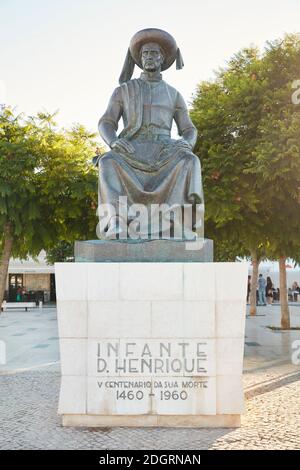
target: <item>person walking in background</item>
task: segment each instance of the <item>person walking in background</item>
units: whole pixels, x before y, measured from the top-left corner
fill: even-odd
[[[270,307],[272,306],[273,300],[273,293],[274,287],[271,279],[268,275],[267,279],[266,288],[267,306]]]
[[[249,303],[249,299],[251,288],[251,275],[248,275],[247,290],[247,303]]]
[[[262,274],[259,275],[258,284],[259,303],[259,305],[264,306],[266,305],[266,281]]]
[[[294,281],[292,285],[292,290],[293,300],[296,301],[298,300],[298,294],[300,294],[300,288],[297,282],[298,281]]]

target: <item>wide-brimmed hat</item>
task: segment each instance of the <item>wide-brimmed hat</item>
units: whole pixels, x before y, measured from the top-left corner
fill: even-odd
[[[148,43],[155,43],[159,45],[164,56],[164,61],[161,67],[161,71],[168,69],[173,64],[176,58],[176,68],[180,69],[184,66],[180,50],[177,46],[175,39],[167,32],[157,28],[148,28],[139,31],[132,37],[125,61],[120,78],[120,83],[126,82],[131,78],[135,64],[142,68],[141,57],[141,48]]]

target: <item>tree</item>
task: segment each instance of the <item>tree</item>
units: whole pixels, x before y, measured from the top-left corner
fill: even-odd
[[[264,195],[263,206],[261,210],[261,215],[266,222],[266,229],[269,240],[267,251],[268,257],[272,259],[279,259],[281,312],[281,326],[286,329],[290,328],[290,319],[287,296],[286,270],[286,261],[287,257],[296,258],[299,252],[300,242],[299,238],[300,228],[300,144],[299,140],[300,130],[300,106],[295,105],[292,101],[293,83],[300,70],[300,35],[287,35],[284,39],[269,42],[261,62],[261,78],[267,86],[264,97],[264,111],[259,124],[260,139],[253,154],[253,162],[250,171],[257,175],[257,187]]]
[[[47,251],[46,256],[46,260],[48,264],[53,264],[57,262],[73,262],[74,260],[74,244],[70,242],[67,242],[63,240],[61,240],[54,246]]]
[[[255,313],[257,275],[259,262],[265,256],[280,259],[281,277],[282,327],[289,327],[289,319],[286,296],[285,260],[287,256],[294,257],[300,252],[298,243],[300,215],[299,194],[300,185],[299,170],[299,109],[291,101],[293,83],[298,76],[300,63],[300,45],[299,36],[293,35],[278,41],[269,42],[264,53],[260,55],[256,48],[243,49],[230,60],[226,68],[218,72],[214,81],[200,83],[193,101],[192,116],[199,133],[196,151],[203,165],[206,206],[206,226],[214,228],[210,236],[214,238],[220,237],[222,245],[227,237],[227,246],[232,244],[237,256],[244,256],[250,254],[253,263],[252,290],[250,313]]]
[[[36,256],[42,249],[49,250],[61,240],[71,242],[77,238],[83,239],[92,235],[95,231],[96,223],[97,178],[96,171],[90,163],[95,147],[94,136],[78,124],[70,130],[58,130],[52,115],[41,113],[35,117],[25,118],[21,115],[17,115],[7,107],[0,116],[0,225],[2,234],[0,247],[2,254],[0,269],[0,305],[2,303],[9,259],[11,256],[24,258],[28,255]]]
[[[247,48],[233,56],[226,69],[219,70],[214,81],[200,83],[194,97],[191,114],[198,131],[198,138],[195,151],[200,158],[203,168],[203,181],[206,204],[205,225],[208,229],[207,234],[215,240],[217,260],[223,260],[229,254],[242,257],[250,256],[255,263],[252,277],[252,293],[256,291],[257,278],[256,274],[259,260],[258,253],[266,242],[264,223],[258,216],[262,195],[256,188],[257,175],[247,171],[253,160],[253,154],[260,136],[258,128],[263,108],[264,87],[256,80],[260,64],[259,54],[257,48]],[[256,295],[251,295],[251,312],[256,313]]]

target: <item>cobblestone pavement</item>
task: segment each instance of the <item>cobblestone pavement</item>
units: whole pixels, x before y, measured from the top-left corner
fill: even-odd
[[[104,429],[90,428],[63,428],[56,413],[60,378],[60,372],[53,367],[27,372],[0,376],[0,388],[1,392],[0,403],[0,449],[153,449],[300,449],[300,367],[284,364],[271,370],[263,369],[256,374],[245,374],[246,413],[243,417],[241,429],[196,429],[152,428],[108,428]]]
[[[247,319],[244,377],[244,386],[246,402],[246,412],[243,417],[241,428],[235,429],[116,428],[63,428],[57,411],[60,377],[59,364],[55,361],[57,353],[53,350],[54,356],[45,356],[46,361],[52,360],[56,363],[42,367],[33,360],[34,369],[19,372],[21,353],[17,360],[18,369],[4,370],[0,376],[0,449],[95,449],[100,450],[111,449],[200,449],[300,449],[300,367],[291,363],[291,345],[293,340],[299,338],[299,332],[273,332],[266,328],[266,324],[274,323],[278,315],[274,308],[271,319],[269,311],[256,318]],[[29,339],[23,353],[28,354]],[[45,337],[49,341],[48,331]]]

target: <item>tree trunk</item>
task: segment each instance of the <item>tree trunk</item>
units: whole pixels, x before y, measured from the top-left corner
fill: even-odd
[[[12,250],[13,242],[12,232],[11,228],[11,224],[7,223],[5,226],[3,236],[3,249],[0,267],[0,315],[1,313],[1,308],[4,296],[9,262]]]
[[[251,279],[250,303],[250,315],[256,315],[257,311],[256,304],[256,295],[258,276],[259,265],[260,261],[257,255],[256,249],[251,251],[252,267],[253,267]]]
[[[280,293],[281,315],[281,328],[285,329],[289,329],[290,327],[290,316],[288,304],[287,282],[286,269],[286,257],[282,256],[279,259],[280,282]]]

